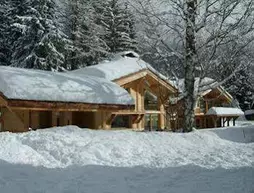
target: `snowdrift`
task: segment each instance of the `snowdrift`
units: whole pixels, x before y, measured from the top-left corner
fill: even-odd
[[[206,130],[214,133],[218,135],[221,139],[225,139],[230,141],[242,143],[249,143],[254,142],[254,125],[248,125],[250,126],[242,127],[236,127],[224,128],[210,129]]]
[[[253,166],[254,158],[254,149],[253,136],[254,130],[253,126],[245,127],[195,131],[187,134],[178,133],[152,132],[113,131],[97,131],[85,129],[81,129],[74,126],[32,131],[28,133],[16,134],[6,132],[0,134],[0,159],[9,163],[22,164],[27,164],[35,166],[41,166],[49,168],[65,168],[69,166],[102,165],[107,166],[128,167],[141,166],[151,168],[156,168],[177,167],[187,165],[195,165],[206,168],[214,168],[218,167],[225,168],[246,167]]]

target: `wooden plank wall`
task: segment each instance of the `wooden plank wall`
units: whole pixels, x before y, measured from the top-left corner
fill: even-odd
[[[29,112],[27,111],[17,111],[17,110],[12,112],[8,109],[7,108],[3,108],[2,110],[3,114],[2,116],[3,122],[3,127],[2,131],[19,132],[21,132],[28,131],[29,125]]]

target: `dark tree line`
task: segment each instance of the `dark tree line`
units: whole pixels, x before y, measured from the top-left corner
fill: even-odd
[[[0,64],[26,68],[31,68],[47,70],[61,70],[65,69],[69,70],[95,64],[107,57],[109,54],[125,50],[137,50],[137,43],[135,39],[134,17],[126,4],[122,4],[117,0],[66,0],[63,4],[59,5],[53,0],[1,0],[0,9]]]

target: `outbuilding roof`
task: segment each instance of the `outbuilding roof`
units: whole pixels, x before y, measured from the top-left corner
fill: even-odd
[[[225,116],[237,116],[244,115],[243,111],[241,109],[237,108],[221,107],[214,107],[210,108],[206,114],[206,115],[210,115]]]

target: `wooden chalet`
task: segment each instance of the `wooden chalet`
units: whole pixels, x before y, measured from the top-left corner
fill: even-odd
[[[220,86],[212,89],[208,87],[204,92],[200,93],[194,110],[195,112],[195,124],[196,128],[207,128],[220,127],[229,126],[231,120],[235,126],[235,120],[244,113],[239,109],[230,107],[232,106],[233,97],[222,87]],[[182,128],[183,121],[184,115],[183,103],[183,99],[179,98],[172,103],[167,110],[168,115],[168,119],[171,120],[172,128],[174,129],[178,129]],[[213,82],[215,81],[209,78],[205,78],[206,83],[208,86],[207,82]],[[183,89],[181,84],[180,89],[181,90]]]
[[[178,97],[179,92],[175,85],[165,77],[144,61],[134,52],[124,52],[116,55],[110,61],[106,61],[97,65],[84,68],[64,73],[49,72],[8,67],[0,67],[0,131],[24,132],[33,129],[42,129],[57,126],[76,125],[82,128],[101,129],[121,128],[146,129],[177,129],[182,127],[183,119],[183,100]],[[223,126],[229,124],[229,120],[235,120],[242,112],[232,110],[225,113],[218,113],[218,109],[211,109],[217,107],[230,107],[232,100],[232,96],[221,87],[213,89],[207,89],[200,94],[195,110],[196,128],[205,128]],[[178,98],[177,102],[168,104],[172,98]]]
[[[85,76],[81,78],[64,73],[44,72],[45,71],[23,69],[8,67],[0,67],[0,131],[23,132],[32,129],[39,129],[57,126],[72,125],[76,125],[81,127],[100,128],[107,128],[107,123],[102,120],[107,120],[108,112],[123,110],[129,110],[134,109],[134,101],[127,91],[116,84],[105,79],[98,79],[97,77]]]
[[[110,61],[70,72],[76,76],[92,75],[95,76],[105,78],[117,84],[126,90],[131,95],[134,100],[135,108],[126,110],[117,110],[107,113],[106,117],[101,118],[107,124],[102,127],[107,129],[114,128],[153,129],[163,129],[170,126],[166,120],[166,113],[165,106],[168,102],[168,98],[176,94],[177,90],[169,80],[161,74],[144,61],[140,59],[138,55],[132,52],[124,52],[118,54]],[[97,119],[97,122],[101,122],[102,120]]]

